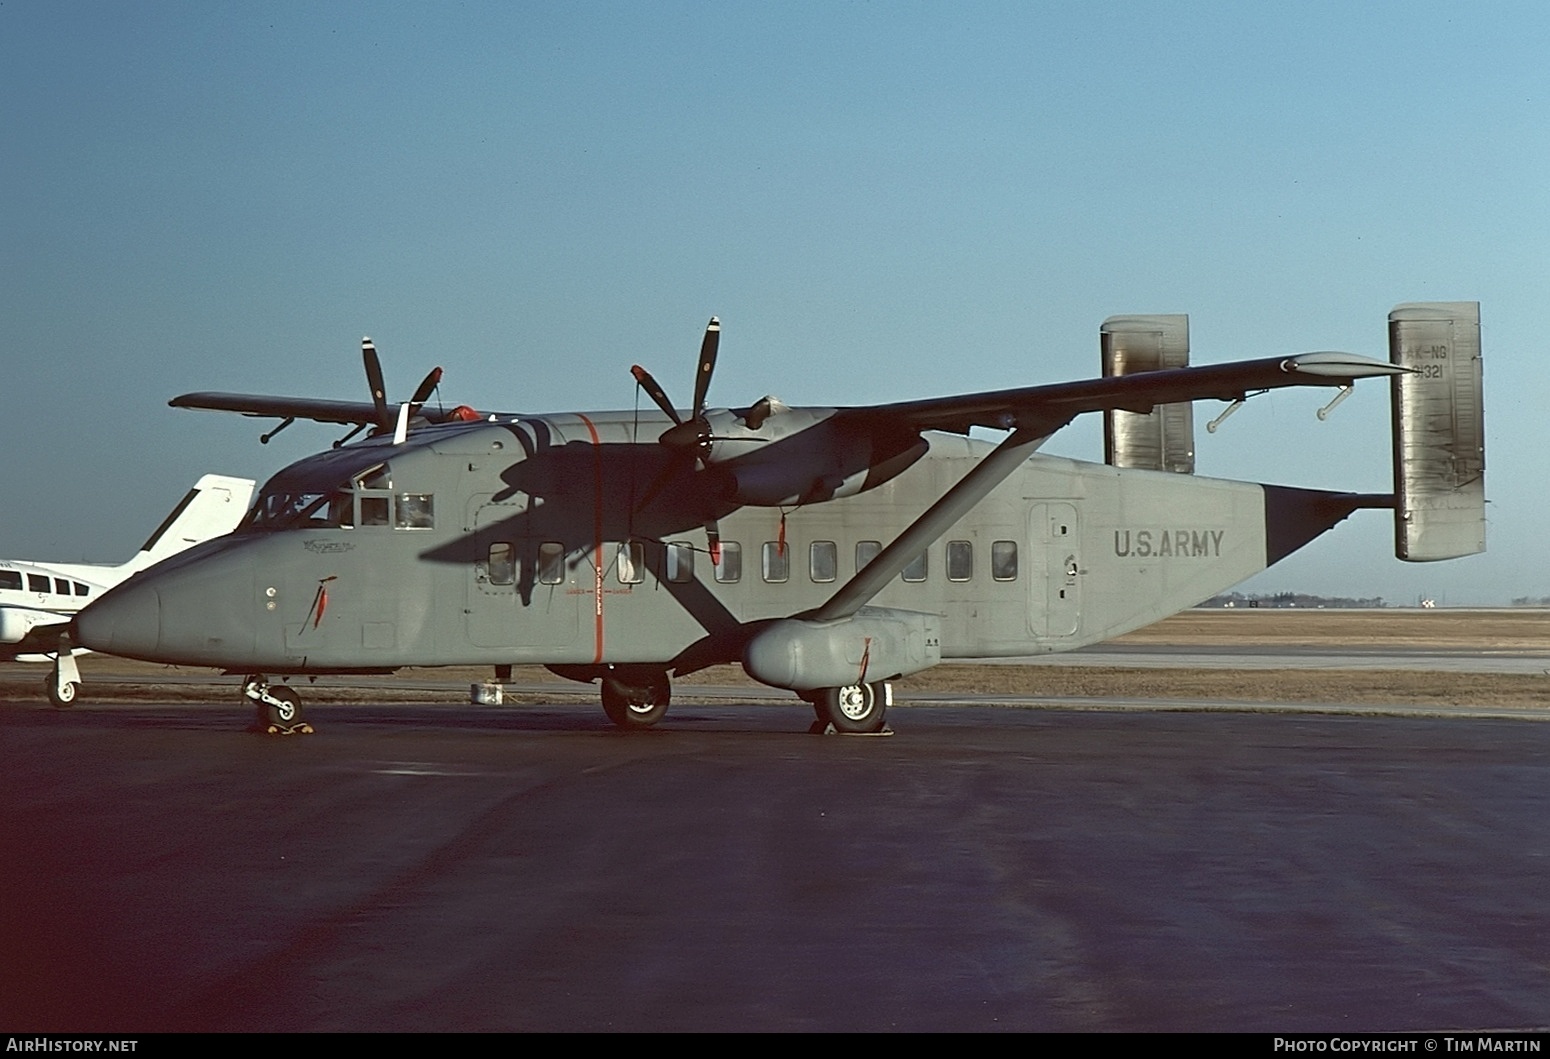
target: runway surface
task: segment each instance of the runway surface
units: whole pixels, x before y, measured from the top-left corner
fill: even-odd
[[[918,706],[891,711],[892,737],[810,737],[804,705],[676,706],[656,732],[616,733],[595,706],[318,706],[316,736],[272,740],[242,733],[246,715],[223,699],[219,705],[88,705],[68,712],[0,704],[0,949],[0,1024],[19,1031],[282,1030],[1411,1030],[1545,1027],[1550,1013],[1550,726],[1525,720]]]

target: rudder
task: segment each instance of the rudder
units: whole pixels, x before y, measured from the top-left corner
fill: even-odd
[[[1389,314],[1390,361],[1415,370],[1392,378],[1392,404],[1397,558],[1411,562],[1444,560],[1485,551],[1483,395],[1479,303],[1475,302],[1402,303]]]

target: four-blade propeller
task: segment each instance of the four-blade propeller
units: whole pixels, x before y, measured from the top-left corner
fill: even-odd
[[[707,467],[713,439],[710,424],[705,414],[707,396],[718,352],[720,336],[719,318],[711,317],[702,342],[695,378],[690,416],[686,421],[677,411],[663,389],[646,369],[638,365],[632,366],[631,373],[645,392],[675,424],[659,436],[660,443],[672,450],[673,455],[638,503],[638,508],[645,508],[672,479],[683,472],[689,464],[697,463],[703,468]],[[720,554],[719,527],[713,517],[706,522],[708,547],[713,564],[719,564]]]
[[[384,378],[378,354],[370,337],[362,337],[362,353],[366,375],[375,411],[375,429],[382,432],[394,429],[397,414],[387,402]],[[422,381],[409,402],[410,414],[414,415],[433,393],[442,377],[443,369],[439,366],[432,369]]]

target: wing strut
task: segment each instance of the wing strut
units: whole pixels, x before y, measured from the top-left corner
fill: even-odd
[[[943,535],[962,517],[1019,467],[1058,426],[1043,423],[1038,430],[1017,428],[956,484],[827,601],[805,617],[821,621],[842,619],[853,615],[879,593],[921,551]]]

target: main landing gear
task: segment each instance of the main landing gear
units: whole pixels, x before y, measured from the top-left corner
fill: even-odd
[[[57,708],[70,707],[77,699],[81,686],[81,676],[72,650],[66,646],[57,654],[49,675],[44,681],[45,692],[51,704]]]
[[[243,686],[243,695],[255,704],[256,712],[254,730],[263,734],[276,735],[311,734],[314,730],[304,717],[299,697],[293,689],[283,685],[272,685],[260,674],[254,674],[247,678]]]
[[[817,718],[810,731],[815,734],[824,734],[830,731],[841,734],[878,734],[884,732],[886,707],[891,703],[891,686],[886,682],[873,682],[837,687],[816,689],[804,695],[813,707]]]
[[[668,709],[671,695],[670,680],[664,670],[632,670],[620,667],[601,677],[601,700],[606,715],[618,727],[628,730],[649,728],[660,721]]]
[[[671,697],[670,679],[665,671],[651,668],[613,667],[601,676],[601,699],[606,714],[615,725],[626,730],[642,730],[654,726],[665,716]],[[885,732],[885,712],[891,701],[891,686],[884,681],[831,688],[816,689],[803,695],[814,708],[816,720],[810,731],[814,733],[877,734]]]

